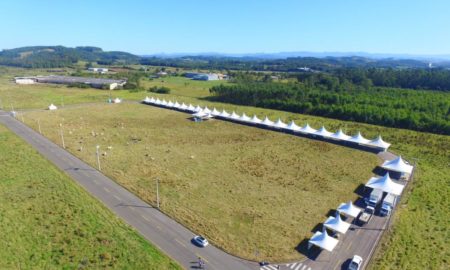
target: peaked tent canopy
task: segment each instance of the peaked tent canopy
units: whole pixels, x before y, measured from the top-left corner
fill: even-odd
[[[332,134],[332,132],[330,132],[327,130],[326,129],[323,125],[319,130],[318,130],[313,134],[318,135],[324,137],[330,137]]]
[[[175,104],[171,101],[170,100],[167,104],[167,107],[173,107],[174,105]]]
[[[230,114],[223,109],[219,116],[226,118],[230,116]]]
[[[155,100],[155,104],[160,105],[161,105],[162,101],[158,98]]]
[[[297,126],[293,120],[287,125],[286,129],[287,128],[291,130],[296,131],[300,130],[300,127],[298,125]]]
[[[199,112],[203,110],[202,109],[198,104],[194,109],[195,112]]]
[[[357,134],[350,138],[349,141],[354,142],[360,144],[367,144],[371,141],[363,137],[359,131],[358,130]]]
[[[150,99],[150,103],[155,103],[156,101],[152,96]]]
[[[188,108],[188,106],[184,103],[183,102],[179,108],[183,110],[187,110]]]
[[[231,115],[228,117],[234,119],[239,119],[240,116],[233,111]]]
[[[211,113],[211,114],[215,116],[220,115],[220,112],[214,107]]]
[[[175,108],[179,108],[182,106],[176,101],[173,106]]]
[[[316,132],[316,129],[310,127],[308,123],[306,123],[300,130],[301,132],[308,133],[312,133]]]
[[[147,95],[143,101],[141,102],[146,103],[148,103],[146,104],[151,103],[151,100]]]
[[[324,226],[327,228],[342,234],[345,234],[349,228],[350,228],[351,224],[343,221],[340,216],[339,212],[337,212],[335,216],[331,216],[325,221]]]
[[[334,249],[338,242],[338,240],[328,235],[326,231],[325,227],[324,227],[322,232],[318,231],[313,235],[309,241],[309,245],[314,245],[331,252]]]
[[[263,121],[260,119],[255,115],[251,118],[251,122],[256,123],[260,123]]]
[[[396,159],[388,161],[386,161],[380,166],[383,168],[387,170],[398,172],[411,174],[414,167],[408,164],[403,160],[401,156],[398,156]]]
[[[169,104],[167,102],[164,98],[161,103],[161,105],[166,106]]]
[[[282,122],[280,118],[278,118],[278,119],[273,125],[274,127],[281,128],[286,128],[287,126],[287,124],[283,122]]]
[[[123,101],[121,99],[117,98],[116,97],[113,101],[113,103],[120,103]]]
[[[359,208],[355,206],[354,205],[351,200],[347,203],[342,203],[336,210],[345,215],[355,218],[359,215],[362,210],[362,209]]]
[[[204,112],[209,114],[210,112],[211,114],[211,110],[206,106],[205,107],[203,110]]]
[[[189,111],[194,112],[196,108],[191,104],[190,103],[187,109]]]
[[[57,110],[57,106],[53,105],[55,104],[51,104],[48,106],[48,110]]]
[[[272,121],[266,116],[262,122],[261,123],[261,124],[269,126],[271,126],[275,123]]]
[[[251,120],[250,116],[249,118],[244,112],[242,115],[242,116],[239,117],[239,120],[243,121],[247,121],[246,122]]]
[[[339,140],[348,140],[352,137],[347,135],[341,130],[343,129],[339,129],[338,131],[331,135],[330,136],[331,138]]]
[[[390,178],[389,173],[387,173],[382,177],[373,177],[367,182],[366,186],[374,189],[378,189],[383,191],[384,192],[390,193],[396,195],[401,195],[402,192],[404,187],[403,185],[396,183]]]
[[[370,145],[380,148],[384,149],[385,150],[389,148],[391,144],[384,141],[381,136],[379,136],[375,139],[370,141]]]

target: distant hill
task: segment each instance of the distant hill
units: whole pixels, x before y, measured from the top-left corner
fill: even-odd
[[[64,67],[72,65],[79,61],[94,62],[101,64],[132,63],[138,63],[140,58],[140,57],[129,53],[117,51],[105,52],[101,48],[88,46],[71,48],[62,46],[32,46],[0,51],[0,65],[14,66],[32,68],[45,68]]]

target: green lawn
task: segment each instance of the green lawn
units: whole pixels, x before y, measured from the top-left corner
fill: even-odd
[[[0,229],[1,233],[0,244],[0,269],[98,269],[102,268],[113,269],[181,269],[177,265],[120,220],[67,176],[38,154],[35,150],[4,127],[0,125]]]

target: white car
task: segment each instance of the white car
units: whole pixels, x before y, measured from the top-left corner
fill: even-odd
[[[208,240],[201,236],[195,236],[193,239],[193,241],[197,244],[202,247],[206,247],[209,243]]]
[[[352,260],[349,265],[348,270],[359,270],[361,268],[363,260],[360,256],[356,255],[355,254]]]

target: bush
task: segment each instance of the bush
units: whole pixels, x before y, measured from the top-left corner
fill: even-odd
[[[165,87],[159,87],[155,86],[150,88],[149,89],[148,91],[150,92],[164,94],[169,94],[171,90],[169,88]]]

